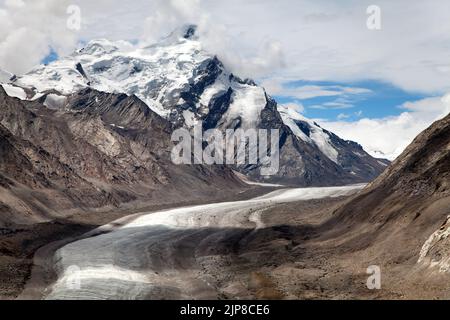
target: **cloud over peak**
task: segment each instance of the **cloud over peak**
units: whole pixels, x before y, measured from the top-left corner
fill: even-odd
[[[0,67],[14,73],[21,73],[29,71],[32,67],[40,63],[43,58],[50,52],[51,48],[61,54],[68,53],[75,47],[76,41],[76,35],[66,27],[66,23],[67,15],[66,10],[69,4],[68,0],[47,0],[37,1],[15,0],[6,0],[0,8]]]

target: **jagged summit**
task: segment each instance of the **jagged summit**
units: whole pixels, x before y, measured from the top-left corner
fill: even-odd
[[[190,24],[192,25],[188,25],[185,27],[185,31],[183,37],[186,39],[194,39],[196,37],[197,27],[198,29],[197,25],[196,25]]]

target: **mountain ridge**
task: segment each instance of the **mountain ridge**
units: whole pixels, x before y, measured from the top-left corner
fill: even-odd
[[[395,271],[397,267],[402,266],[398,271],[401,275],[392,276],[393,285],[401,285],[403,277],[411,277],[414,281],[422,283],[425,278],[431,281],[430,274],[439,277],[450,271],[450,253],[448,249],[450,228],[450,114],[435,122],[418,136],[392,164],[389,168],[357,195],[349,200],[334,212],[334,216],[325,224],[322,230],[327,236],[339,243],[342,249],[355,252],[355,248],[361,252],[367,264],[374,264],[382,266],[391,273]],[[434,285],[441,290],[443,289],[438,280]]]
[[[144,103],[135,97],[98,92],[89,88],[80,91],[70,98],[66,110],[50,109],[38,101],[24,101],[10,96],[0,87],[0,127],[2,156],[0,160],[0,205],[2,209],[0,225],[46,221],[65,216],[74,210],[82,210],[140,205],[150,202],[175,202],[215,198],[245,189],[245,184],[233,174],[232,170],[224,167],[196,165],[188,166],[175,166],[170,160],[170,143],[171,124],[148,109]]]
[[[137,96],[153,111],[169,121],[176,127],[192,128],[196,123],[202,121],[204,129],[216,128],[223,131],[229,129],[280,129],[280,171],[274,176],[261,176],[259,165],[246,165],[233,168],[255,180],[304,186],[314,185],[319,186],[368,182],[384,170],[388,163],[370,156],[359,145],[345,141],[297,113],[280,106],[267,94],[266,90],[249,79],[243,80],[228,71],[217,57],[203,50],[201,42],[195,34],[195,27],[189,26],[173,33],[159,43],[144,47],[135,47],[123,41],[92,40],[83,48],[66,57],[46,65],[38,66],[28,73],[15,79],[10,85],[28,92],[31,100],[39,99],[49,108],[64,108],[69,96],[85,88],[92,88],[99,91]]]

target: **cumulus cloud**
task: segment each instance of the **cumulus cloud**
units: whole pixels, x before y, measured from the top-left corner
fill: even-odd
[[[151,2],[149,13],[144,22],[144,29],[141,38],[147,42],[156,42],[162,37],[167,35],[175,29],[184,25],[185,24],[198,24],[203,25],[205,19],[207,19],[207,15],[201,10],[200,4],[200,0],[155,0]]]
[[[73,44],[74,36],[83,41],[101,37],[117,40],[155,39],[182,23],[197,23],[205,37],[205,45],[212,53],[217,53],[234,72],[247,76],[258,77],[275,75],[284,79],[351,81],[368,79],[386,81],[408,91],[418,91],[431,94],[450,92],[450,59],[447,46],[450,36],[450,21],[446,15],[450,10],[450,2],[445,0],[425,1],[398,1],[380,0],[376,3],[381,9],[382,20],[381,31],[371,31],[366,28],[367,7],[373,3],[369,0],[338,2],[309,0],[253,1],[229,0],[130,0],[125,2],[117,0],[70,0],[82,9],[82,30],[76,35],[68,33],[64,25],[68,0],[0,0],[0,66],[4,68],[11,64],[16,71],[26,69],[38,61],[47,45],[56,46],[61,52]],[[20,55],[21,49],[27,50],[22,27],[39,42],[39,48]],[[23,56],[12,59],[13,53]]]
[[[426,2],[417,0],[407,1],[378,0],[376,4],[381,8],[382,25],[379,31],[368,30],[366,26],[366,8],[374,2],[369,0],[339,2],[308,0],[253,1],[227,0],[229,1],[206,1],[205,5],[214,17],[214,22],[226,25],[232,34],[236,35],[236,41],[244,44],[243,48],[256,45],[261,37],[273,38],[280,42],[285,54],[286,68],[277,73],[280,77],[313,80],[355,81],[363,79],[379,80],[389,82],[403,89],[431,93],[443,93],[450,91],[450,61],[447,44],[450,36],[450,21],[447,16],[450,9],[450,1],[440,0]]]
[[[317,120],[322,126],[334,132],[344,139],[356,141],[362,145],[367,152],[374,156],[395,159],[412,141],[420,132],[424,130],[433,122],[447,115],[450,111],[450,93],[442,97],[434,97],[406,103],[400,107],[406,111],[397,116],[393,116],[376,119],[363,118],[355,122],[350,122],[342,121],[346,116],[341,117],[340,121],[335,121]]]
[[[67,14],[66,12],[67,6],[71,3],[67,0],[43,0],[39,1],[27,0],[5,0],[0,10],[0,68],[19,74],[27,71],[34,66],[38,64],[49,53],[51,47],[59,54],[67,53],[74,48],[76,41],[76,35],[66,27]]]

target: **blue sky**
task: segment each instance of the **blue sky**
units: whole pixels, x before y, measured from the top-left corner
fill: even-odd
[[[58,55],[51,47],[50,49],[50,53],[43,59],[42,59],[41,63],[44,64],[49,64],[49,63],[58,59]]]
[[[310,118],[332,120],[342,120],[353,121],[364,117],[373,118],[381,118],[391,116],[396,116],[405,111],[402,105],[406,102],[414,102],[430,96],[417,92],[408,92],[388,83],[373,80],[369,80],[349,83],[326,81],[308,81],[300,80],[284,84],[284,87],[292,89],[312,86],[326,89],[332,91],[327,95],[301,99],[288,96],[274,94],[274,98],[280,103],[300,103],[304,108],[303,114]],[[367,92],[357,93],[343,93],[341,88],[367,89]],[[336,95],[332,95],[335,89]]]

